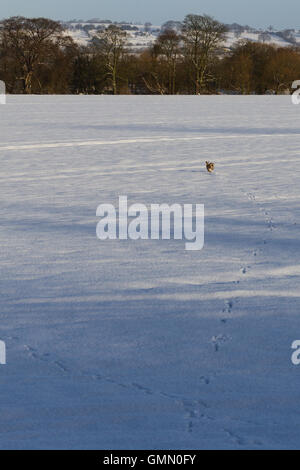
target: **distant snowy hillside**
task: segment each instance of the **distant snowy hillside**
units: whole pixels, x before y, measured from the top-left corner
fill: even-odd
[[[300,44],[300,31],[293,30],[277,31],[274,30],[268,31],[257,30],[253,28],[236,25],[231,25],[227,34],[227,39],[225,47],[230,48],[238,41],[243,39],[257,42],[259,41],[268,44],[274,44],[278,46],[288,46]],[[162,30],[163,26],[147,24],[123,23],[118,23],[118,26],[127,31],[129,40],[129,46],[132,51],[137,51],[145,49],[153,44]],[[76,43],[84,46],[88,45],[91,40],[98,30],[109,26],[112,22],[81,22],[74,21],[64,23],[66,30],[66,34],[70,35]],[[168,22],[171,26],[178,29],[179,22]]]
[[[129,45],[130,49],[137,51],[151,46],[155,41],[161,31],[161,26],[152,26],[148,29],[145,25],[135,24],[120,23],[119,26],[126,31],[128,35]],[[65,23],[66,30],[66,34],[70,35],[78,44],[87,46],[99,29],[107,28],[112,23]]]

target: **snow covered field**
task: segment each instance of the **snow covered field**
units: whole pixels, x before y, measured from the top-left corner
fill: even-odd
[[[5,449],[209,449],[300,448],[300,368],[291,363],[291,343],[300,337],[300,228],[299,224],[300,206],[300,107],[292,105],[289,97],[21,97],[9,96],[7,105],[0,107],[1,159],[0,210],[1,314],[0,337],[7,346],[7,365],[0,366],[0,448]],[[99,241],[96,237],[96,207],[103,202],[117,204],[119,195],[127,195],[130,203],[205,203],[205,246],[201,252],[186,252],[182,241]],[[205,169],[205,159],[216,162],[216,172],[210,176]]]

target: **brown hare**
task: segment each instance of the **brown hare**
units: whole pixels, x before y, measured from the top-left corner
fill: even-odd
[[[206,165],[207,171],[211,173],[212,172],[213,172],[215,167],[214,163],[213,163],[206,161]]]

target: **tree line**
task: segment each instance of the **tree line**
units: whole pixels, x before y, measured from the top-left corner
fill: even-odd
[[[96,32],[88,46],[79,46],[68,36],[60,23],[46,18],[34,18],[14,17],[3,20],[0,24],[0,80],[5,82],[8,93],[41,94],[152,94],[168,95],[179,94],[206,94],[225,93],[248,94],[282,93],[290,89],[292,82],[300,78],[300,50],[295,44],[288,47],[279,47],[261,42],[239,41],[230,49],[225,47],[227,27],[208,15],[187,15],[182,24],[180,31],[173,29],[163,29],[152,46],[140,53],[129,51],[128,46],[128,33],[114,23]]]

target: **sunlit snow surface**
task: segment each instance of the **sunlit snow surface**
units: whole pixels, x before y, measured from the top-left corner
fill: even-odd
[[[1,310],[0,339],[7,343],[7,365],[0,366],[0,448],[5,449],[216,449],[300,448],[300,368],[291,363],[291,343],[300,337],[300,227],[300,106],[292,105],[290,97],[9,97],[6,105],[0,107],[1,158],[0,211]],[[96,208],[101,203],[117,204],[119,195],[127,195],[130,203],[205,203],[205,246],[201,252],[186,252],[183,241],[99,241],[96,237]],[[216,172],[210,175],[206,172],[205,159],[216,163]]]

